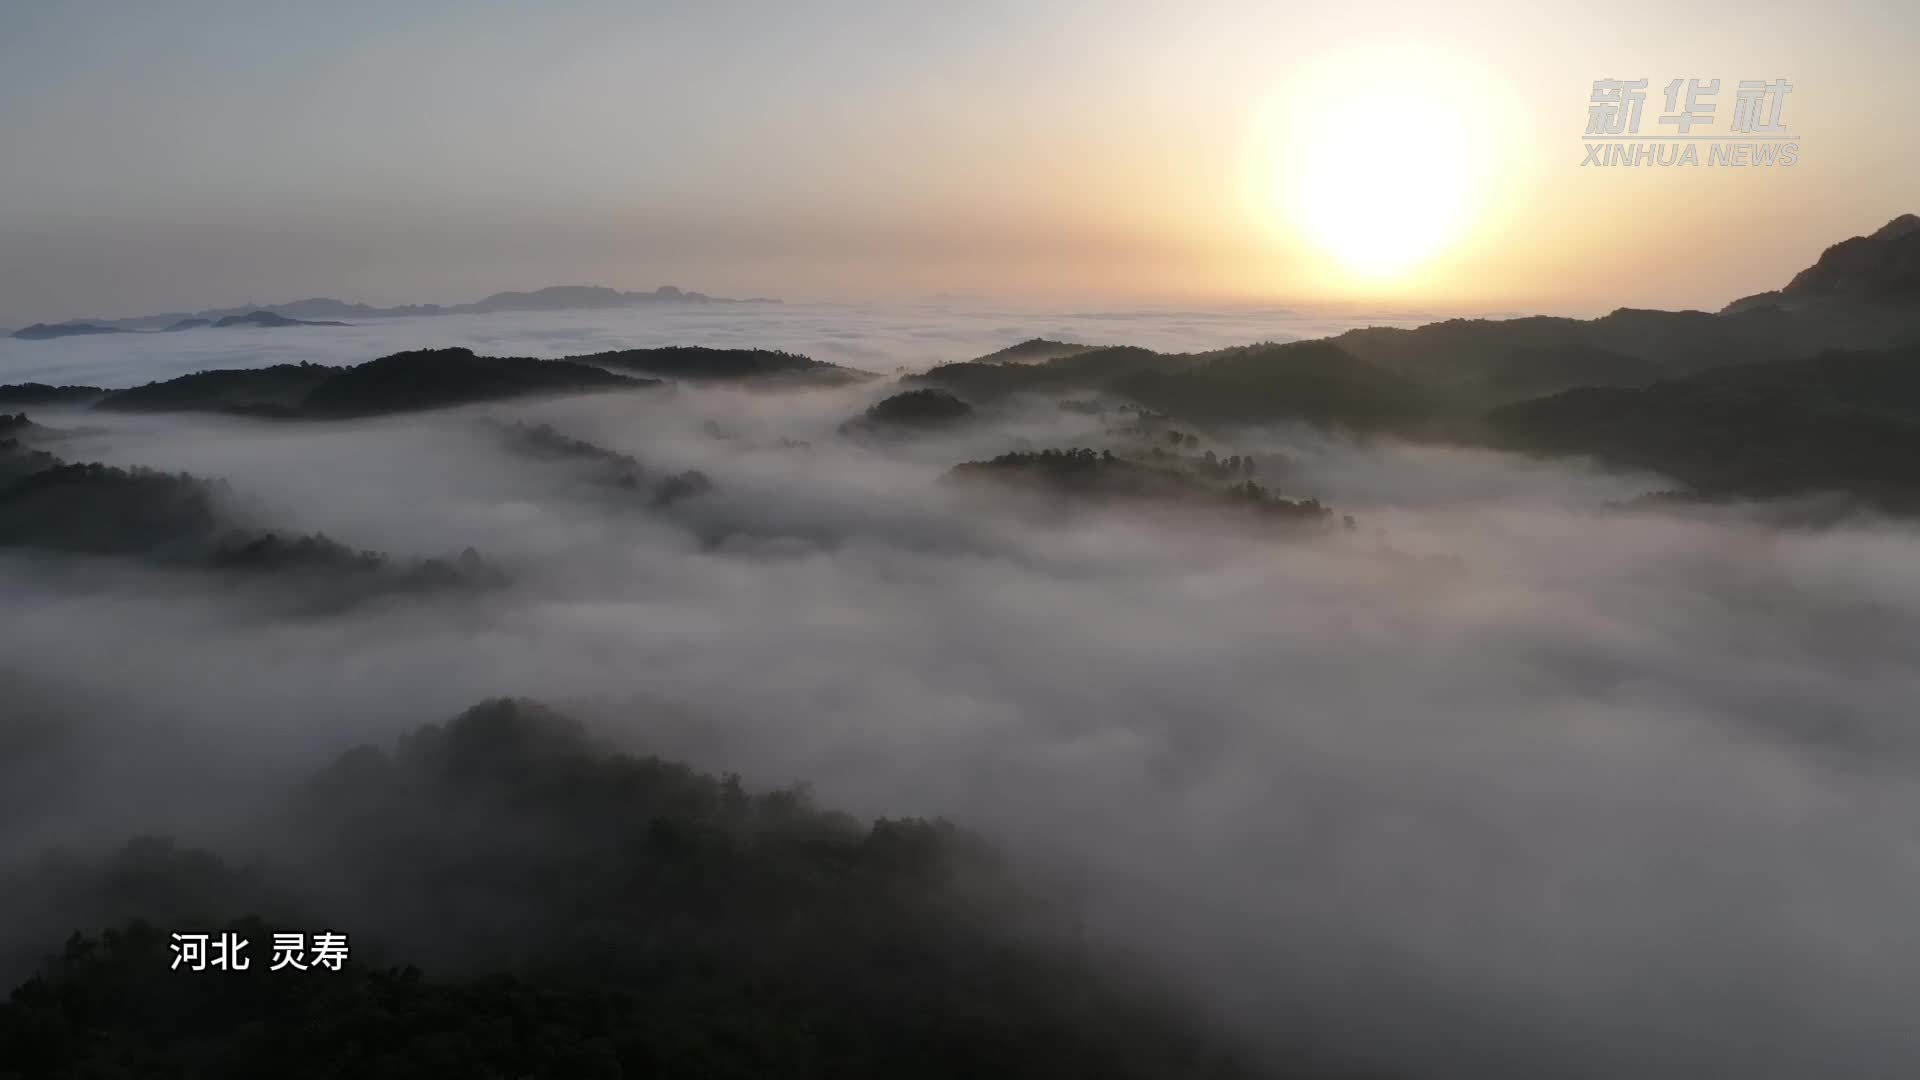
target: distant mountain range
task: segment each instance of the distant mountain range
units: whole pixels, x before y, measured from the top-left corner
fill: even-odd
[[[1687,501],[1794,498],[1832,494],[1885,511],[1920,515],[1920,216],[1904,215],[1871,234],[1836,243],[1780,290],[1740,300],[1720,312],[1620,309],[1600,318],[1455,319],[1414,328],[1368,327],[1313,341],[1265,343],[1192,353],[1033,339],[985,356],[900,377],[909,393],[884,401],[867,420],[886,420],[891,431],[944,426],[1015,397],[1053,398],[1066,411],[1096,414],[1113,404],[1206,432],[1285,421],[1416,440],[1575,456],[1667,475],[1677,486],[1660,498]],[[763,385],[835,385],[872,377],[782,350],[667,347],[596,353],[554,361],[480,357],[459,348],[401,354],[345,370],[315,365],[205,372],[130,389],[32,384],[0,387],[0,405],[139,411],[209,411],[288,419],[361,416],[518,396],[652,385],[656,380],[749,381]],[[662,302],[604,290],[545,290],[490,298],[472,309],[540,310]],[[215,321],[287,326],[302,320],[261,309]],[[1040,464],[1082,467],[1078,456]],[[305,314],[343,309],[288,306]]]
[[[15,339],[36,340],[97,334],[188,330],[242,326],[277,327],[350,324],[336,320],[533,311],[597,310],[671,304],[778,304],[780,300],[767,298],[729,299],[663,286],[650,292],[631,292],[596,286],[553,286],[529,292],[500,292],[473,303],[446,306],[430,304],[380,307],[328,298],[313,298],[272,305],[253,305],[188,313],[177,312],[116,319],[84,319],[52,324],[38,323],[12,333]]]
[[[1247,423],[1304,418],[1355,426],[1423,430],[1504,405],[1580,386],[1638,387],[1734,364],[1794,360],[1831,350],[1876,351],[1920,342],[1920,216],[1902,215],[1872,234],[1837,243],[1782,289],[1737,300],[1718,313],[1621,308],[1597,319],[1536,316],[1508,319],[1452,319],[1411,328],[1367,326],[1318,341],[1244,346],[1199,353],[1167,354],[1129,346],[1095,346],[1036,338],[969,361],[947,364],[907,377],[907,383],[941,387],[976,402],[1013,393],[1105,391],[1196,421]]]
[[[1883,510],[1920,514],[1920,218],[1903,214],[1873,233],[1836,243],[1781,289],[1741,299],[1718,312],[1624,309],[1590,320],[1540,316],[1504,320],[1454,319],[1413,328],[1368,327],[1323,339],[1177,354],[1034,339],[992,354],[902,377],[905,384],[941,388],[976,406],[1017,394],[1121,400],[1187,424],[1220,429],[1284,421],[1553,455],[1574,455],[1665,474],[1678,483],[1666,500],[1761,499],[1839,493]]]
[[[349,367],[304,363],[240,369],[215,369],[126,389],[30,384],[0,387],[0,400],[44,406],[90,407],[98,410],[136,413],[215,412],[269,419],[336,419],[381,415],[537,395],[633,389],[661,385],[660,380],[616,373],[603,367],[567,360],[480,356],[462,347],[401,352]]]
[[[833,386],[875,378],[867,373],[778,350],[659,347],[595,353],[550,360],[481,356],[461,347],[401,352],[347,368],[309,363],[234,369],[213,369],[124,389],[77,385],[57,386],[35,383],[0,386],[0,405],[95,409],[123,412],[215,412],[271,419],[332,418],[375,415],[540,394],[566,393],[660,385],[663,379],[696,383],[751,382],[769,386]]]
[[[35,324],[14,333],[13,337],[26,340],[41,340],[64,337],[106,334],[166,333],[200,329],[226,329],[239,327],[260,328],[277,328],[303,326],[350,326],[347,322],[296,319],[263,309],[243,314],[230,315],[215,319],[196,317],[184,318],[158,329],[136,329],[94,322],[74,322],[58,324]]]

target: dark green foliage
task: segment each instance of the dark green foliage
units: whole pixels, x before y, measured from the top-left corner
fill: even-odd
[[[25,449],[15,439],[0,440],[0,547],[19,547],[75,554],[142,557],[170,566],[267,575],[284,584],[300,579],[322,586],[312,594],[335,608],[381,592],[501,585],[506,576],[469,549],[453,560],[430,559],[398,564],[375,552],[353,550],[322,535],[285,538],[276,533],[251,530],[236,521],[229,509],[234,499],[223,482],[138,468],[125,469],[98,464],[66,464],[50,453]]]
[[[1491,391],[1507,399],[1550,393],[1572,386],[1639,386],[1659,379],[1662,373],[1657,365],[1645,359],[1590,345],[1573,343],[1559,346],[1521,346],[1501,355],[1486,369],[1485,382]]]
[[[1135,347],[1092,348],[1033,364],[966,363],[943,365],[902,381],[946,388],[979,400],[1019,393],[1105,392],[1129,399],[1155,411],[1197,423],[1250,424],[1289,420],[1361,430],[1411,430],[1426,423],[1436,405],[1418,384],[1322,341],[1279,345],[1265,344],[1201,354],[1162,354]]]
[[[1225,490],[1232,499],[1262,512],[1285,516],[1313,519],[1323,519],[1331,516],[1331,511],[1315,500],[1288,501],[1254,481],[1249,479],[1228,485]]]
[[[481,357],[463,347],[398,353],[339,371],[315,387],[301,403],[301,412],[307,416],[337,418],[375,415],[532,395],[634,388],[649,385],[648,381],[631,379],[586,364],[510,357]]]
[[[941,365],[928,371],[904,377],[903,382],[944,388],[974,400],[985,400],[1020,392],[1049,393],[1106,388],[1115,378],[1143,371],[1180,369],[1188,363],[1187,357],[1161,354],[1139,347],[1098,347],[1064,354],[1039,363],[999,363],[980,361]]]
[[[1107,346],[1080,351],[1055,358],[1040,366],[1048,379],[1068,382],[1089,379],[1105,380],[1143,372],[1178,370],[1187,366],[1184,356],[1161,354],[1144,348],[1132,346]]]
[[[1776,362],[1746,364],[1714,369],[1686,380],[1698,384],[1779,393],[1808,408],[1845,410],[1852,409],[1920,422],[1920,343],[1890,350],[1862,352],[1831,351],[1807,358]]]
[[[0,387],[0,404],[80,404],[97,400],[97,407],[122,411],[161,412],[188,411],[226,412],[270,418],[345,418],[433,408],[530,395],[633,388],[658,382],[609,372],[609,367],[695,379],[723,379],[765,375],[803,375],[811,379],[852,379],[861,374],[794,354],[765,350],[728,350],[674,347],[603,353],[563,360],[479,356],[464,348],[403,352],[346,368],[307,363],[259,368],[210,370],[114,392],[92,387],[55,387],[34,383]]]
[[[1197,459],[1185,459],[1185,467],[1205,479],[1218,483],[1236,483],[1243,478],[1249,478],[1257,472],[1256,461],[1249,455],[1232,454],[1223,458],[1208,450]],[[1165,455],[1165,450],[1155,446],[1153,453],[1157,456]],[[1168,433],[1177,436],[1178,432]]]
[[[107,394],[95,407],[108,410],[134,412],[296,410],[310,392],[341,370],[332,366],[304,363],[248,369],[225,369],[200,372]]]
[[[108,391],[99,387],[83,386],[56,386],[38,383],[0,385],[0,405],[74,405],[86,403],[104,396]]]
[[[524,358],[478,356],[464,348],[402,352],[348,368],[309,364],[206,371],[106,394],[96,407],[126,411],[203,411],[236,413],[267,418],[347,418],[435,408],[531,395],[623,389],[654,385],[652,380],[631,379],[585,364]]]
[[[961,362],[938,366],[926,372],[903,376],[901,381],[908,384],[922,383],[943,388],[983,400],[1023,391],[1041,391],[1049,381],[1040,364],[1030,367],[1014,365],[978,362]]]
[[[837,379],[857,377],[858,373],[795,353],[762,349],[720,349],[701,347],[674,346],[667,347],[621,350],[567,357],[574,362],[669,378],[693,380],[728,380],[760,376],[803,375],[816,378],[829,377]]]
[[[273,532],[227,540],[210,555],[209,564],[216,569],[287,575],[324,576],[329,588],[371,591],[409,591],[469,587],[495,587],[506,583],[506,574],[486,563],[471,547],[452,559],[432,558],[398,564],[380,552],[353,549],[321,534],[284,538]]]
[[[1524,395],[1586,383],[1631,383],[1730,362],[1755,345],[1784,348],[1776,328],[1695,312],[1621,311],[1598,320],[1532,318],[1503,321],[1451,320],[1414,329],[1380,328],[1353,331],[1325,341],[1254,345],[1194,354],[1165,354],[1125,347],[1083,349],[1033,363],[972,362],[943,365],[904,380],[947,388],[980,400],[1015,393],[1108,392],[1193,423],[1253,423],[1290,420],[1354,429],[1424,433],[1437,422]]]
[[[928,387],[895,394],[869,407],[862,416],[842,426],[849,433],[885,433],[948,428],[972,418],[975,410],[968,403],[943,390]]]
[[[1427,420],[1434,409],[1426,394],[1413,382],[1322,341],[1253,346],[1209,354],[1179,372],[1145,371],[1117,379],[1111,388],[1153,410],[1194,421],[1233,424],[1298,421],[1357,430],[1412,430]]]
[[[735,776],[709,776],[665,760],[605,752],[564,716],[526,702],[491,701],[403,740],[395,752],[356,749],[314,778],[280,827],[288,842],[269,874],[300,886],[279,892],[211,857],[145,842],[140,870],[93,879],[167,912],[169,930],[214,931],[233,924],[261,943],[272,928],[345,930],[355,957],[344,973],[218,973],[170,973],[165,934],[138,923],[95,940],[77,938],[0,1010],[0,1065],[43,1075],[317,1076],[1032,1077],[1199,1077],[1251,1075],[1216,1032],[1150,986],[1123,957],[1098,958],[1075,938],[1068,910],[1022,884],[987,844],[945,823],[898,819],[867,824],[813,806],[803,790],[750,793]],[[96,912],[83,874],[62,873],[64,910]],[[230,890],[234,908],[212,911],[221,890]],[[442,979],[386,966],[419,963]],[[1266,1075],[1330,1075],[1304,1069]]]
[[[976,358],[974,362],[986,364],[1000,364],[1011,363],[1028,364],[1037,363],[1072,356],[1102,347],[1040,338],[1033,338]]]
[[[285,569],[327,569],[365,573],[378,570],[385,560],[379,552],[359,552],[328,539],[324,533],[284,540],[273,531],[254,538],[228,544],[213,554],[213,566],[254,571],[281,571]]]
[[[129,554],[187,550],[209,541],[220,524],[214,506],[216,486],[189,476],[138,469],[127,470],[98,464],[54,465],[19,478],[0,491],[0,547],[20,546],[89,554]]]
[[[1412,379],[1451,407],[1470,410],[1581,385],[1616,385],[1687,373],[1757,355],[1786,355],[1772,351],[1783,344],[1763,329],[1702,312],[1671,312],[1622,309],[1595,320],[1539,316],[1507,320],[1453,319],[1409,329],[1378,327],[1350,331],[1328,340],[1358,357]],[[1623,357],[1626,369],[1618,374],[1609,369],[1609,357]]]
[[[1126,440],[1127,446],[1118,453],[1122,458],[1155,468],[1182,471],[1197,480],[1216,486],[1232,483],[1254,476],[1260,469],[1253,456],[1234,453],[1222,457],[1210,449],[1188,454],[1200,447],[1200,439],[1193,433],[1169,426],[1164,415],[1144,410],[1128,409],[1133,416],[1128,422],[1109,426],[1108,433]],[[1271,455],[1269,461],[1284,468],[1285,460]]]
[[[59,465],[61,461],[50,453],[30,448],[21,443],[18,436],[26,434],[28,429],[17,427],[10,434],[0,438],[0,492],[16,481]]]
[[[1233,481],[1224,487],[1197,477],[1179,464],[1139,463],[1105,452],[1077,448],[1003,454],[988,461],[963,463],[948,475],[955,480],[1007,483],[1055,494],[1084,498],[1170,500],[1201,507],[1253,509],[1261,514],[1289,520],[1319,521],[1330,516],[1330,511],[1316,500],[1287,500],[1250,479]],[[1235,457],[1231,470],[1216,460],[1206,461],[1205,467],[1215,480],[1243,474],[1245,459]]]
[[[1912,464],[1920,458],[1920,425],[1871,413],[1810,406],[1780,391],[1695,383],[1666,383],[1642,390],[1586,388],[1496,410],[1486,420],[1500,446],[1546,453],[1590,455],[1611,463],[1661,472],[1704,494],[1770,497],[1830,491],[1854,493],[1891,509],[1920,509],[1920,477]]]
[[[1165,414],[1134,407],[1124,407],[1121,411],[1127,418],[1124,422],[1108,426],[1109,433],[1170,450],[1198,448],[1200,440],[1197,434],[1173,427]]]
[[[1579,389],[1494,410],[1485,421],[1498,445],[1541,453],[1589,455],[1610,463],[1661,472],[1689,486],[1688,496],[1764,498],[1830,492],[1848,493],[1890,510],[1920,510],[1920,387],[1920,346],[1872,353],[1829,353],[1807,359],[1732,366],[1641,389]]]

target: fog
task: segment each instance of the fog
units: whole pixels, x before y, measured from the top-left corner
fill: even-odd
[[[1096,445],[1102,421],[1029,402],[952,435],[863,443],[837,430],[890,386],[782,392],[695,388],[556,399],[342,424],[37,412],[62,456],[224,477],[239,515],[408,557],[477,549],[512,578],[496,591],[370,601],[336,613],[290,612],[263,591],[126,561],[0,554],[0,684],[13,705],[1,841],[10,860],[53,846],[103,850],[145,831],[235,852],[298,843],[252,825],[292,779],[359,742],[382,741],[497,694],[566,706],[607,738],[766,784],[810,782],[822,801],[862,815],[945,815],[996,838],[1033,865],[1083,881],[1089,934],[1131,950],[1256,1047],[1306,1032],[1424,1076],[1906,1076],[1920,1051],[1905,1005],[1920,991],[1919,744],[1909,726],[1920,689],[1908,645],[1920,637],[1920,536],[1908,525],[1863,518],[1820,530],[1776,528],[1738,510],[1685,514],[1611,507],[1663,482],[1499,455],[1277,429],[1215,434],[1208,446],[1255,454],[1271,487],[1332,506],[1335,526],[1302,533],[1143,507],[1069,508],[940,483],[951,465],[1021,446]],[[487,420],[542,422],[665,471],[700,469],[715,490],[665,507],[618,498],[582,479],[580,464],[511,455]],[[937,357],[882,342],[824,354],[880,371]],[[208,364],[190,351],[107,372],[124,384]],[[1005,343],[991,334],[936,358],[957,359]],[[404,333],[429,334],[454,320],[411,320]]]
[[[1369,306],[1162,308],[1132,307],[1061,309],[955,297],[889,304],[666,304],[610,310],[475,314],[367,319],[348,326],[302,328],[299,332],[243,327],[191,330],[164,334],[87,336],[20,342],[0,333],[0,376],[7,380],[119,386],[164,379],[211,368],[247,368],[278,363],[353,363],[405,349],[463,346],[485,354],[551,357],[617,349],[669,345],[785,349],[857,369],[886,372],[965,360],[1035,336],[1094,344],[1129,344],[1174,351],[1226,347],[1256,341],[1319,337],[1363,325],[1418,325],[1435,317],[1422,309]],[[96,312],[102,318],[136,315],[140,312]]]

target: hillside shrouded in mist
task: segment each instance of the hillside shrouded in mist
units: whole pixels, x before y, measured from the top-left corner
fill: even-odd
[[[1908,825],[1920,808],[1909,641],[1920,632],[1919,542],[1891,465],[1858,488],[1828,482],[1847,461],[1815,455],[1772,488],[1660,470],[1694,452],[1647,427],[1546,426],[1541,452],[1593,453],[1649,472],[1505,451],[1592,373],[1592,339],[1642,317],[1642,374],[1614,393],[1744,402],[1817,380],[1819,410],[1868,409],[1890,428],[1854,427],[1862,455],[1907,438],[1894,359],[1706,364],[1647,313],[1546,331],[1522,321],[1402,332],[1516,336],[1527,379],[1499,365],[1423,370],[1368,337],[1187,354],[1044,341],[899,378],[860,371],[856,338],[825,367],[781,351],[622,351],[565,317],[539,326],[561,349],[317,355],[305,367],[142,345],[117,366],[94,338],[14,346],[8,378],[84,388],[0,390],[0,672],[6,977],[42,973],[0,1018],[0,1037],[40,1062],[186,1060],[239,1073],[290,1053],[354,1070],[482,1060],[563,1076],[615,1065],[706,1075],[1900,1076],[1920,1053],[1901,1003],[1920,989],[1920,856]],[[355,933],[353,983],[160,990],[166,932],[242,920]],[[370,1008],[437,1035],[326,1049],[296,1032],[368,1021]],[[488,1057],[485,1016],[540,1014],[551,1040]],[[65,937],[150,920],[46,965]],[[397,345],[458,321],[377,328]],[[31,349],[73,350],[72,377]]]

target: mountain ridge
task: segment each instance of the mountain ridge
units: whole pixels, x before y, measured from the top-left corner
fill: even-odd
[[[412,304],[383,307],[325,297],[315,297],[275,304],[252,304],[190,312],[169,312],[113,319],[81,318],[54,323],[35,323],[11,334],[16,339],[37,340],[89,334],[198,329],[230,319],[252,320],[263,314],[300,322],[354,318],[384,318],[533,311],[600,310],[661,304],[778,304],[782,301],[769,297],[725,298],[665,285],[650,291],[623,291],[603,286],[579,285],[553,285],[529,291],[498,291],[477,301],[455,305]]]
[[[1783,288],[1736,299],[1721,310],[1723,315],[1773,307],[1792,309],[1841,301],[1866,302],[1909,301],[1920,299],[1920,216],[1906,212],[1895,217],[1873,233],[1848,238],[1826,248],[1814,264],[1800,271]]]

